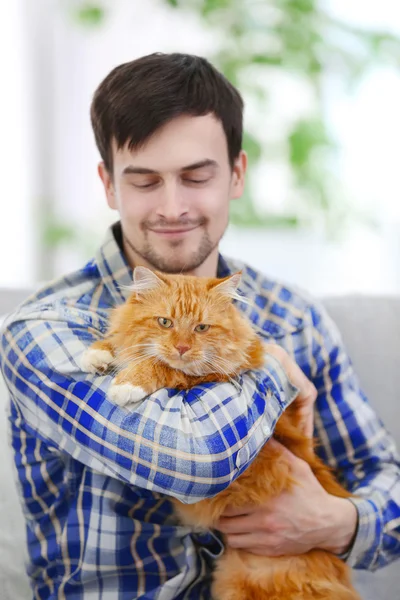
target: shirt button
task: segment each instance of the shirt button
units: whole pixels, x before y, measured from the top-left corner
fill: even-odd
[[[246,445],[239,450],[237,454],[235,464],[238,469],[249,461],[249,450],[248,445]]]

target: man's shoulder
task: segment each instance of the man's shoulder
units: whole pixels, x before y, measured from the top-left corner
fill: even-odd
[[[29,296],[6,317],[2,329],[19,328],[28,323],[31,329],[37,322],[63,321],[69,324],[83,325],[103,329],[105,320],[112,301],[107,289],[104,285],[95,261],[91,260],[84,267],[69,274],[53,280],[43,285]]]
[[[308,293],[295,285],[270,277],[249,265],[238,260],[224,257],[231,272],[242,271],[242,279],[239,292],[248,299],[249,304],[241,306],[241,309],[252,322],[262,335],[276,339],[299,332],[314,325],[314,316],[320,309],[320,303]]]

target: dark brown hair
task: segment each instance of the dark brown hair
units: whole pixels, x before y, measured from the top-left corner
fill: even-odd
[[[175,53],[169,54],[155,53],[121,65],[113,69],[101,83],[95,92],[91,107],[91,120],[97,146],[108,171],[112,175],[112,139],[120,149],[128,142],[130,150],[139,148],[162,126],[176,117],[183,115],[201,116],[211,113],[221,122],[226,136],[230,166],[240,153],[242,141],[243,101],[237,89],[212,65],[204,58],[186,54]]]

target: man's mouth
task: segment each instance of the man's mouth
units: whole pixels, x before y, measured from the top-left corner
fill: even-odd
[[[192,231],[198,227],[198,225],[194,225],[196,226],[186,227],[182,227],[174,229],[168,228],[160,228],[152,229],[151,227],[150,231],[157,234],[167,236],[171,236],[182,235],[191,231]]]

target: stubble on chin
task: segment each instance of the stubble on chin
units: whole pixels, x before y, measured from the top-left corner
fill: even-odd
[[[162,272],[173,274],[191,272],[201,266],[218,244],[219,240],[214,244],[210,238],[208,233],[205,229],[197,249],[185,256],[184,244],[184,240],[172,240],[168,242],[168,251],[163,255],[152,246],[149,241],[147,231],[144,232],[144,242],[142,246],[136,246],[124,233],[124,243],[133,251],[134,255],[138,256],[153,268]]]

